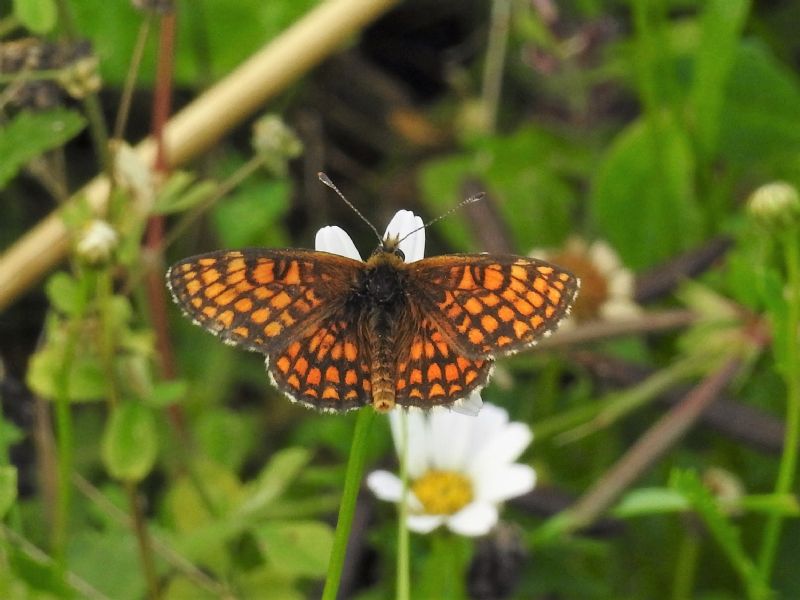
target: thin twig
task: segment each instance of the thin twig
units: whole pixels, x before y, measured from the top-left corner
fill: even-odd
[[[675,406],[648,430],[637,441],[614,466],[589,489],[561,518],[567,530],[572,531],[593,522],[597,517],[610,507],[623,491],[635,481],[675,444],[691,427],[698,419],[704,410],[714,402],[739,371],[742,359],[734,357],[690,391],[679,405]]]
[[[619,336],[649,333],[682,328],[692,324],[698,317],[693,311],[677,309],[659,312],[648,312],[639,317],[629,319],[605,321],[601,320],[582,323],[571,329],[561,329],[552,337],[542,340],[536,347],[542,349],[548,349],[573,346],[577,344],[591,342]]]
[[[15,531],[4,524],[0,522],[0,532],[20,549],[30,558],[39,563],[47,565],[52,565],[56,562],[42,550],[20,535]],[[64,574],[66,582],[83,597],[92,600],[110,600],[108,597],[93,587],[83,579],[71,571],[65,571]]]
[[[124,135],[134,91],[135,85],[140,68],[143,55],[150,29],[152,18],[149,11],[140,25],[133,51],[127,75],[124,83],[113,131],[113,139],[122,139]]]
[[[156,535],[151,534],[150,536],[155,552],[171,565],[199,586],[204,588],[222,598],[232,598],[231,592],[218,582],[211,578],[187,559],[181,555]],[[76,473],[73,477],[73,482],[76,488],[108,516],[127,529],[134,530],[134,524],[131,517],[115,505],[99,490],[83,477]]]

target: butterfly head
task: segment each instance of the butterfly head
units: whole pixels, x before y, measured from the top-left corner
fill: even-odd
[[[399,236],[388,237],[388,235],[375,250],[372,255],[373,257],[378,256],[386,257],[389,256],[396,258],[403,262],[405,261],[405,255],[399,245],[401,240]]]

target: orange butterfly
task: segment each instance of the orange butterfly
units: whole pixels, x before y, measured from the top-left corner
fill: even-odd
[[[542,260],[512,255],[468,254],[443,255],[405,263],[399,237],[387,237],[366,262],[325,252],[299,249],[250,249],[214,252],[185,259],[170,267],[166,280],[176,302],[193,321],[230,344],[266,354],[268,371],[275,386],[293,400],[323,410],[343,411],[371,404],[379,412],[389,411],[396,405],[427,408],[452,404],[487,384],[495,358],[524,349],[554,330],[573,304],[580,284],[572,274]]]

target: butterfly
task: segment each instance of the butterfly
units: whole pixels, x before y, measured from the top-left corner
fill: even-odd
[[[397,405],[427,408],[452,404],[488,383],[495,358],[523,350],[553,331],[570,310],[579,289],[579,281],[573,274],[543,260],[513,255],[477,254],[441,255],[407,263],[397,237],[385,237],[367,262],[325,252],[300,249],[251,249],[218,251],[183,259],[169,269],[166,281],[176,303],[194,322],[232,345],[266,354],[267,370],[274,385],[292,400],[310,407],[331,411],[343,411],[370,405],[378,412],[387,412]]]

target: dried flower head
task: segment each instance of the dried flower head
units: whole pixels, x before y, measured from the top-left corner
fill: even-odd
[[[562,249],[535,249],[530,252],[531,256],[543,258],[561,266],[575,274],[581,281],[581,292],[572,308],[572,312],[569,321],[585,321],[597,319],[613,320],[634,317],[641,313],[641,308],[634,300],[634,277],[632,272],[624,267],[615,251],[606,242],[596,241],[589,246],[583,239],[571,237]]]

